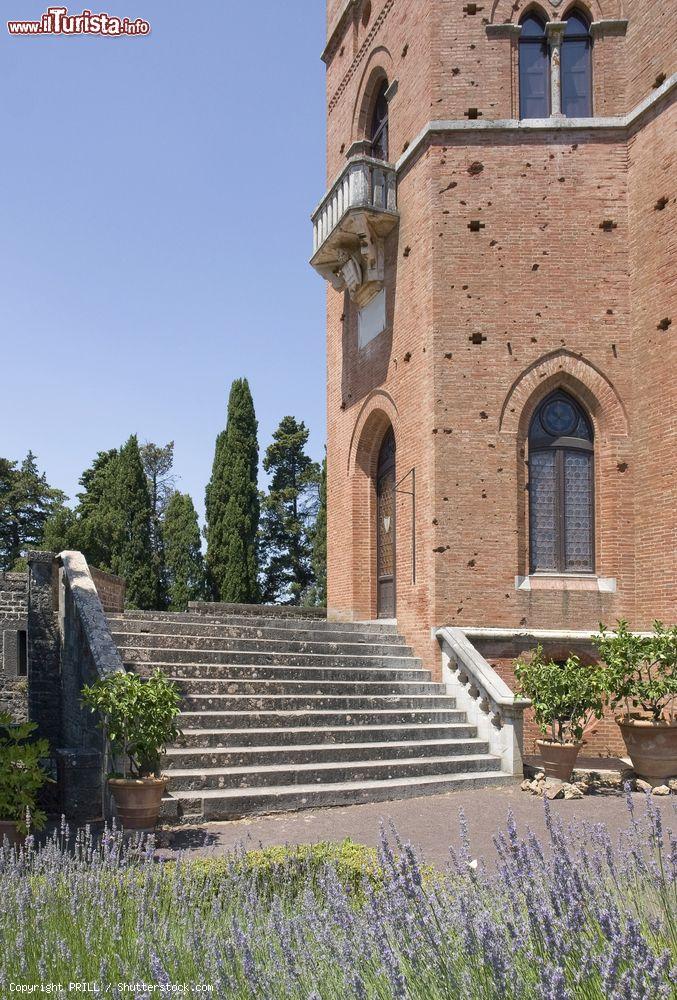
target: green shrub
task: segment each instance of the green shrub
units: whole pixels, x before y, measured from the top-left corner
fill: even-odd
[[[649,636],[639,636],[629,631],[626,620],[620,619],[615,632],[608,632],[605,625],[600,624],[600,636],[594,640],[600,656],[606,665],[605,680],[609,703],[613,709],[624,706],[626,718],[631,716],[632,710],[640,708],[654,720],[659,721],[664,718],[671,722],[675,721],[675,702],[677,698],[677,626],[666,627],[659,621],[654,621],[654,634]]]
[[[17,822],[21,832],[27,833],[26,814],[30,813],[31,827],[41,829],[45,822],[45,814],[37,808],[37,794],[49,779],[40,761],[49,754],[49,745],[46,739],[30,741],[30,737],[37,727],[34,723],[15,724],[8,713],[0,713],[0,820]]]
[[[381,884],[383,875],[376,850],[357,843],[348,838],[339,843],[323,842],[312,844],[273,846],[251,851],[241,850],[228,856],[193,859],[186,863],[186,870],[191,880],[202,884],[205,891],[218,892],[221,884],[230,881],[236,875],[251,878],[258,893],[293,897],[310,883],[317,889],[322,875],[328,867],[335,871],[342,886],[358,898],[363,893],[365,881],[375,887]],[[166,867],[171,870],[171,863]]]
[[[563,665],[547,659],[539,645],[529,661],[518,660],[516,664],[516,676],[522,693],[531,699],[536,722],[545,738],[558,743],[580,742],[585,728],[593,718],[601,718],[603,712],[605,673],[598,665],[584,666],[576,655],[571,655]]]
[[[161,757],[167,745],[182,735],[176,724],[176,718],[179,714],[180,695],[176,686],[158,669],[146,680],[135,674],[120,671],[109,675],[82,689],[83,702],[99,714],[101,723],[115,756],[128,763],[123,776],[135,778],[150,775],[159,775]]]

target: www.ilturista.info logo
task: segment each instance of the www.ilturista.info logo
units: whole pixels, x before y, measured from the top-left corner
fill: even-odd
[[[140,18],[133,20],[126,17],[119,17],[105,13],[94,13],[86,8],[79,14],[69,14],[67,7],[49,7],[39,21],[7,21],[8,33],[15,35],[65,35],[88,34],[111,36],[123,36],[146,35],[150,33],[150,23]]]

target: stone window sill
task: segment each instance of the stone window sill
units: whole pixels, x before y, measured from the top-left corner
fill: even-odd
[[[515,576],[515,589],[519,591],[535,591],[540,590],[578,592],[586,591],[591,592],[616,593],[617,583],[616,578],[601,577],[591,574],[573,574],[538,573],[525,576]]]

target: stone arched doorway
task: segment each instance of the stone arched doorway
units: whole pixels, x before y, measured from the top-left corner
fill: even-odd
[[[395,585],[396,553],[396,449],[394,430],[390,426],[383,437],[378,457],[376,479],[376,542],[377,592],[377,614],[379,618],[394,618],[396,613],[396,589]]]

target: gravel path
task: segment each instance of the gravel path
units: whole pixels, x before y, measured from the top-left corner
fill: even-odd
[[[494,855],[493,835],[505,826],[508,813],[512,809],[520,832],[530,828],[541,837],[545,832],[544,805],[540,799],[521,791],[518,784],[504,787],[471,790],[397,801],[268,816],[163,831],[159,838],[162,848],[198,854],[223,853],[241,842],[248,849],[272,845],[316,842],[326,840],[338,841],[346,837],[366,845],[377,845],[380,821],[392,819],[401,836],[421,848],[427,861],[439,866],[445,864],[449,845],[459,845],[459,809],[464,810],[469,829],[473,856],[491,860]],[[625,796],[617,793],[599,794],[576,800],[550,802],[553,813],[563,818],[594,823],[604,822],[615,837],[628,826],[628,814]],[[663,813],[665,826],[677,830],[677,796],[652,799]],[[636,812],[643,812],[646,796],[636,792],[632,797]]]

